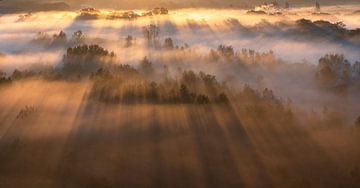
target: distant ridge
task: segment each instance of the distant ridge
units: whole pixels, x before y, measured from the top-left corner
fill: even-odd
[[[9,3],[0,0],[1,3],[4,3],[0,5],[0,14],[18,13],[25,12],[29,12],[48,11],[63,11],[70,10],[70,6],[67,3],[63,2],[44,3],[31,1],[24,1]]]

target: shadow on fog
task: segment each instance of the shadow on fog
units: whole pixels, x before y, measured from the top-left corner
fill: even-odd
[[[82,180],[83,175],[76,173],[95,161],[96,167],[109,172],[105,174],[116,174],[116,179],[104,176],[105,180],[98,180],[100,184],[107,183],[114,186],[119,185],[132,185],[136,187],[146,185],[154,187],[167,187],[173,185],[177,187],[189,186],[193,187],[202,186],[213,186],[218,187],[222,185],[237,186],[242,184],[239,174],[227,148],[217,123],[210,123],[208,115],[204,114],[204,109],[190,106],[178,107],[143,106],[133,107],[127,106],[115,109],[105,107],[90,103],[87,109],[100,109],[100,111],[95,110],[85,116],[94,118],[87,120],[80,120],[78,131],[72,135],[67,144],[65,153],[69,154],[71,159],[63,160],[60,164],[60,182],[66,182],[62,185],[67,186],[67,182],[77,182],[80,186],[92,179],[97,179],[97,175],[89,172],[90,179]],[[89,153],[87,146],[91,148],[106,148],[102,155],[95,156]],[[184,112],[184,116],[178,119],[175,125],[169,124],[169,116],[175,118],[178,110]],[[66,166],[72,166],[69,161],[77,160],[78,166],[67,170]],[[103,163],[109,160],[111,153],[116,154],[115,161],[107,164]],[[105,119],[100,114],[105,114],[111,111],[114,115]],[[124,120],[112,119],[119,116],[128,118]],[[107,126],[115,127],[113,131],[105,130]],[[101,127],[95,122],[103,122]]]
[[[106,105],[89,101],[85,94],[73,121],[65,121],[62,127],[68,124],[69,130],[62,135],[37,137],[32,139],[22,138],[30,132],[19,131],[29,128],[33,131],[41,130],[41,119],[22,124],[13,122],[11,131],[1,139],[0,170],[0,184],[6,187],[10,185],[33,187],[45,186],[50,187],[121,187],[125,186],[140,187],[185,187],[325,187],[349,186],[351,183],[345,172],[338,168],[324,150],[301,129],[289,123],[280,127],[270,121],[265,122],[255,116],[251,117],[238,107],[229,107],[218,105],[203,106],[189,105]],[[60,122],[64,115],[60,113],[54,121]],[[263,114],[264,119],[272,119]],[[55,127],[49,131],[57,131]]]

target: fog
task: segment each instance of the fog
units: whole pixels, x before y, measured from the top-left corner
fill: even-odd
[[[245,10],[230,9],[226,10],[198,9],[186,9],[172,10],[168,15],[148,16],[133,19],[108,17],[114,13],[110,10],[103,10],[94,13],[88,12],[42,12],[27,14],[13,14],[0,17],[0,36],[1,42],[0,46],[1,58],[0,68],[10,76],[15,69],[23,70],[34,69],[48,65],[56,67],[61,67],[66,48],[81,44],[98,44],[116,54],[116,64],[128,64],[136,67],[146,55],[156,67],[169,66],[171,72],[175,72],[179,68],[186,70],[204,71],[218,77],[220,81],[234,82],[237,88],[244,84],[255,85],[258,77],[263,77],[264,84],[278,92],[279,96],[292,99],[300,104],[309,104],[314,108],[314,101],[321,101],[327,99],[322,94],[317,92],[316,86],[308,91],[301,91],[303,87],[312,87],[318,60],[326,54],[343,54],[348,61],[353,64],[360,59],[359,53],[360,48],[359,33],[359,16],[350,14],[360,8],[356,6],[335,6],[323,7],[322,11],[328,13],[323,15],[313,15],[313,8],[295,8],[285,11],[280,15],[248,15]],[[269,61],[279,65],[272,71],[260,68],[252,68],[244,69],[235,65],[223,65],[211,62],[207,57],[211,49],[215,49],[222,44],[232,46],[235,52],[240,52],[244,49],[250,49],[260,53],[272,53],[274,59]],[[187,47],[185,52],[159,50],[155,48],[149,48],[144,33],[144,28],[153,24],[159,29],[159,33],[155,40],[161,45],[166,38],[171,38],[174,46]],[[126,47],[126,36],[133,37],[131,48]],[[97,14],[96,18],[84,19],[85,14]],[[73,34],[77,31],[82,31],[81,41]],[[64,31],[65,35],[62,39],[60,31]],[[139,14],[145,10],[135,10]],[[319,109],[325,104],[320,103]],[[325,20],[329,22],[322,22],[317,20]],[[293,70],[295,66],[301,69]],[[304,96],[302,92],[309,92]],[[337,25],[340,21],[343,25]],[[46,22],[51,24],[40,24]],[[172,64],[167,63],[172,60]]]
[[[233,8],[244,1],[233,1],[234,7],[226,9],[213,9],[217,1],[197,1],[191,6],[203,8],[169,9],[161,8],[149,10],[142,7],[133,11],[124,11],[109,9],[91,9],[3,14],[0,20],[0,187],[227,187],[357,187],[360,183],[360,151],[358,145],[360,137],[360,24],[359,5],[322,6],[320,12],[311,7],[278,8],[275,13]],[[69,2],[69,5],[83,7],[83,1]],[[109,2],[87,1],[100,7]],[[138,8],[135,0],[131,5]]]

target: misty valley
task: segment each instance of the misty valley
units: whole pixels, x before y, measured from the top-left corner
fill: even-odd
[[[17,11],[0,12],[0,187],[107,187],[334,187],[360,187],[360,13],[360,5],[320,6],[319,2],[313,7],[293,7],[287,2],[283,8],[277,3],[266,3],[250,9],[230,8],[222,9],[202,8],[170,9],[164,8],[125,10],[100,9],[88,7],[73,11],[69,7],[52,10]]]

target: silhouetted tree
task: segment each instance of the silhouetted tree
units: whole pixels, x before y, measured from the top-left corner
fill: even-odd
[[[355,79],[359,81],[360,81],[360,61],[356,61],[352,66],[352,74]]]
[[[124,92],[122,96],[122,102],[126,104],[131,104],[136,102],[135,86],[134,88],[134,86],[129,86]]]
[[[148,25],[150,26],[143,27],[143,33],[147,41],[149,47],[158,47],[158,40],[160,29],[159,27],[153,24]]]
[[[67,44],[68,41],[66,33],[64,31],[60,31],[58,34],[54,34],[52,37],[51,47],[63,46]]]
[[[349,82],[351,78],[351,66],[349,62],[345,59],[343,55],[333,54],[328,54],[321,58],[320,57],[319,63],[317,69],[316,77],[321,84],[326,87],[332,88],[340,86],[346,86]]]
[[[266,87],[263,91],[263,98],[268,100],[272,100],[276,98],[275,97],[272,90],[271,90],[267,88]]]
[[[83,8],[82,10],[81,8],[80,14],[75,18],[78,20],[94,20],[98,18],[100,13],[100,11],[94,8]]]
[[[50,36],[46,33],[42,32],[38,32],[36,35],[34,40],[39,41],[43,41],[50,40]]]
[[[198,78],[196,74],[192,71],[191,70],[189,71],[183,71],[182,75],[181,76],[181,82],[187,85],[192,85],[197,83],[198,82]]]
[[[22,72],[17,69],[16,68],[13,72],[12,77],[11,75],[12,79],[20,79],[22,76]]]
[[[79,75],[89,75],[97,70],[102,67],[110,66],[115,58],[115,54],[103,48],[98,45],[82,45],[72,48],[68,48],[66,53],[63,58],[63,65],[62,72],[66,74]]]
[[[233,57],[235,53],[234,54],[234,50],[232,46],[219,45],[217,49],[218,52],[224,57],[229,58]]]
[[[316,12],[320,12],[321,10],[320,3],[316,1],[315,6],[315,10]]]
[[[190,103],[191,101],[191,96],[189,91],[186,85],[182,84],[180,87],[180,91],[179,89],[181,100],[186,103]]]
[[[6,73],[0,70],[0,77],[6,77]]]
[[[0,85],[10,83],[12,81],[10,77],[8,78],[6,77],[6,73],[0,70]]]
[[[130,35],[128,35],[125,39],[125,47],[128,48],[133,46],[135,42],[135,38]]]
[[[229,100],[226,94],[225,93],[221,93],[216,97],[215,102],[220,103],[229,103]]]
[[[290,6],[289,2],[285,2],[285,9],[289,9],[290,7]]]
[[[173,40],[170,38],[166,38],[164,44],[164,48],[170,50],[174,49],[174,47]]]
[[[80,30],[79,30],[75,32],[74,33],[72,37],[72,41],[75,45],[79,45],[83,43],[84,43],[85,37],[82,31]]]
[[[145,58],[140,62],[139,70],[143,73],[147,75],[152,75],[155,71],[154,69],[151,61],[149,61],[147,57],[143,57]]]
[[[99,68],[96,72],[97,73],[92,73],[90,77],[92,79],[111,79],[112,77],[112,76],[109,70],[103,68]]]
[[[198,104],[209,104],[210,102],[209,98],[208,97],[208,96],[201,94],[197,96],[196,101]]]
[[[158,87],[156,83],[155,82],[151,82],[149,86],[149,89],[147,93],[147,101],[151,103],[155,103],[159,102],[159,95],[157,91],[157,87]]]
[[[246,84],[243,89],[241,93],[241,98],[247,101],[255,101],[259,100],[259,95],[257,91],[252,88],[248,85]]]
[[[21,109],[16,118],[17,119],[23,119],[28,118],[32,116],[34,116],[34,115],[37,111],[37,109],[33,106],[26,106],[22,109]]]
[[[360,128],[360,116],[356,119],[355,123],[355,127],[356,127]]]
[[[216,50],[212,49],[211,48],[209,55],[210,59],[213,61],[218,61],[220,59],[220,55],[219,54]]]
[[[169,11],[167,11],[169,10],[163,7],[159,7],[161,8],[154,8],[152,11],[153,14],[156,15],[160,14],[164,15],[168,14]]]

